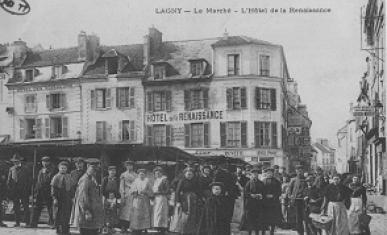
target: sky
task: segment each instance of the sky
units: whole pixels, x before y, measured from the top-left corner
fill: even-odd
[[[11,15],[0,9],[0,44],[22,39],[31,47],[39,44],[46,48],[61,48],[77,45],[77,36],[80,31],[98,34],[103,45],[115,45],[141,43],[149,27],[153,25],[163,33],[163,39],[169,41],[206,38],[222,36],[225,30],[231,35],[245,35],[282,45],[284,49],[290,76],[298,82],[302,102],[307,105],[312,124],[312,138],[328,138],[333,146],[337,142],[336,133],[345,123],[349,116],[349,103],[354,102],[359,92],[359,81],[366,68],[365,59],[368,54],[360,49],[360,8],[366,5],[366,0],[218,0],[75,0],[25,0],[31,5],[31,12],[24,16]],[[290,7],[298,8],[313,7],[331,8],[331,13],[278,14],[240,14],[240,8],[282,8],[286,9]],[[195,8],[231,8],[239,11],[239,13],[227,14],[155,14],[155,8],[180,8],[191,10]]]

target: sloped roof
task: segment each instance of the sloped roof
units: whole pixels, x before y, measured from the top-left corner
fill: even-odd
[[[22,67],[34,67],[49,66],[55,64],[65,64],[81,62],[83,61],[78,59],[78,47],[69,47],[71,48],[52,49],[48,50],[36,51],[29,51],[26,58],[21,66]]]
[[[324,145],[323,145],[319,143],[314,143],[313,146],[318,149],[324,153],[330,153],[334,150],[329,147]]]
[[[220,38],[217,42],[212,45],[213,47],[232,46],[249,44],[266,45],[275,45],[269,42],[253,38],[246,36],[227,36],[229,37]]]

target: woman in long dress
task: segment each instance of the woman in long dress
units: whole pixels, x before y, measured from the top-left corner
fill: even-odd
[[[120,179],[120,183],[119,190],[121,198],[121,202],[119,216],[121,226],[121,230],[122,232],[126,232],[130,225],[130,214],[132,209],[132,205],[133,197],[131,193],[131,188],[133,183],[137,176],[135,172],[133,170],[134,163],[133,162],[128,160],[124,163],[126,168],[125,172],[121,174]]]
[[[362,231],[363,232],[360,227],[359,219],[359,215],[362,214],[365,209],[366,204],[367,200],[366,191],[365,187],[359,182],[359,178],[357,176],[353,176],[352,181],[348,186],[351,191],[351,204],[348,212],[349,228],[350,234],[355,234],[353,235],[362,234]]]
[[[130,228],[133,232],[133,234],[141,234],[142,232],[146,232],[147,229],[151,228],[151,213],[150,198],[152,195],[152,190],[151,185],[148,178],[146,178],[146,169],[138,169],[138,176],[132,184],[131,193],[133,197],[133,202],[131,214],[130,219]]]
[[[154,197],[154,201],[152,217],[152,227],[157,229],[160,235],[164,235],[166,233],[168,226],[169,205],[168,203],[169,185],[167,177],[165,176],[162,168],[157,166],[154,170],[155,180],[152,189]]]
[[[323,206],[325,212],[325,208],[327,208],[327,215],[333,218],[332,226],[329,232],[330,235],[349,235],[349,229],[348,224],[347,211],[344,202],[348,199],[350,195],[350,191],[347,187],[340,183],[340,176],[336,174],[333,177],[333,182],[326,187],[324,201]]]

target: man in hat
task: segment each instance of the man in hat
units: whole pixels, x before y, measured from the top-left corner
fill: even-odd
[[[236,168],[236,171],[235,176],[237,181],[238,187],[239,185],[241,192],[248,181],[249,180],[245,175],[243,172],[243,167],[240,165],[239,164]]]
[[[298,234],[303,235],[304,233],[304,224],[306,221],[305,215],[304,200],[307,195],[307,184],[303,174],[303,168],[301,165],[297,165],[296,168],[296,177],[292,179],[289,185],[288,194],[289,197],[291,201],[291,206],[295,207],[296,219],[296,227]]]
[[[133,183],[137,177],[137,175],[134,171],[134,162],[128,160],[124,162],[126,170],[126,171],[121,174],[120,179],[120,183],[119,190],[121,198],[121,209],[119,215],[119,217],[121,225],[121,231],[125,233],[130,226],[130,225],[132,206],[133,197],[131,189]]]
[[[22,165],[21,158],[18,154],[14,154],[11,160],[14,165],[9,170],[7,185],[9,189],[9,195],[11,199],[12,197],[14,207],[15,215],[15,227],[20,227],[21,218],[20,205],[21,203],[24,209],[24,220],[28,226],[28,224],[30,221],[29,200],[31,190],[32,180],[32,172],[26,167]]]
[[[84,158],[80,157],[76,158],[75,159],[75,166],[76,168],[70,172],[71,180],[71,190],[73,201],[73,205],[70,222],[73,223],[74,219],[74,209],[76,197],[76,193],[79,180],[83,175],[85,172],[85,162]]]
[[[116,176],[116,166],[108,166],[108,176],[105,176],[102,181],[102,193],[105,198],[108,198],[110,193],[113,193],[116,198],[119,198],[119,181],[117,177]]]
[[[270,227],[270,235],[274,235],[275,227],[280,225],[282,221],[281,208],[280,198],[281,194],[281,182],[274,177],[274,168],[267,168],[265,172],[266,177],[263,181],[264,187],[264,201],[263,208],[265,212],[264,221],[266,226]]]
[[[68,173],[69,163],[66,161],[61,161],[58,166],[59,172],[52,178],[51,185],[51,193],[53,200],[53,204],[55,208],[56,206],[57,212],[55,218],[55,225],[57,234],[66,235],[70,234],[69,230],[69,226],[71,213],[72,204],[71,185],[71,177]]]
[[[34,207],[30,224],[31,225],[27,227],[35,228],[37,227],[39,218],[44,205],[47,206],[48,213],[49,215],[49,219],[48,224],[52,226],[53,224],[53,210],[52,206],[51,187],[50,183],[55,174],[54,170],[50,163],[50,157],[44,156],[41,161],[42,161],[42,167],[39,172],[35,186],[35,194],[34,196],[36,199],[35,207]]]
[[[211,173],[211,169],[209,165],[206,164],[202,166],[202,172],[200,176],[199,175],[199,180],[200,192],[204,198],[206,198],[211,195],[211,189],[210,185],[212,182]]]
[[[93,235],[98,234],[98,230],[102,228],[104,220],[103,216],[104,216],[102,196],[100,192],[96,178],[97,167],[98,163],[94,162],[90,162],[87,167],[86,173],[80,178],[78,186],[78,197],[76,201],[75,212],[76,215],[75,220],[76,224],[79,228],[81,235]]]

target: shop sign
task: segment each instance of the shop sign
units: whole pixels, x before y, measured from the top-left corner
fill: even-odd
[[[299,134],[297,135],[301,134],[302,130],[302,127],[288,127],[287,130],[288,133],[291,134]]]
[[[374,116],[375,114],[375,108],[371,106],[356,106],[354,107],[353,108],[353,116],[355,117],[370,116]]]
[[[188,149],[184,150],[197,156],[211,156],[224,155],[225,157],[242,158],[250,157],[253,158],[260,157],[265,157],[272,158],[281,156],[281,151],[268,149],[269,150],[261,149],[257,150],[257,149],[242,150],[234,149],[229,149],[231,150],[225,149],[221,150],[217,149],[211,150],[213,149],[187,150]]]
[[[16,92],[22,92],[39,91],[45,91],[58,90],[62,90],[70,86],[58,85],[51,85],[49,86],[41,86],[27,87],[17,88]]]
[[[174,113],[168,113],[164,112],[160,113],[146,114],[146,118],[145,119],[147,123],[154,123],[175,122],[196,121],[218,120],[222,120],[224,117],[224,112],[220,110],[210,110],[206,111],[190,111]]]

